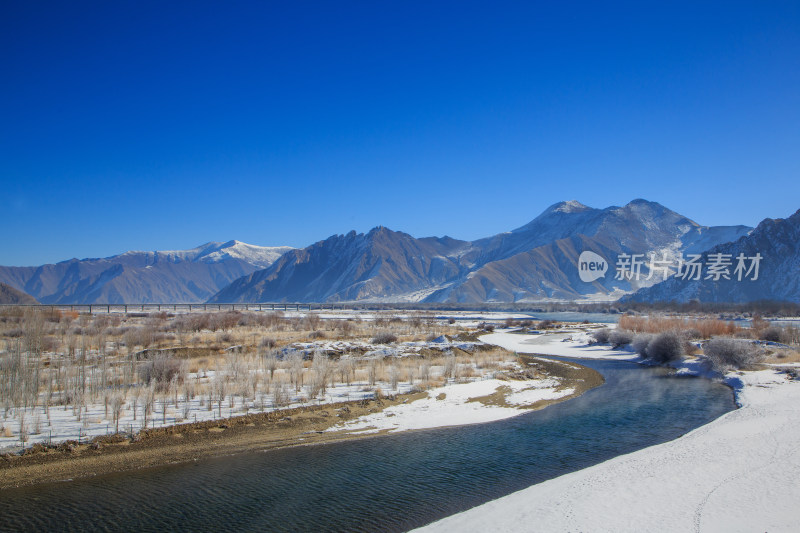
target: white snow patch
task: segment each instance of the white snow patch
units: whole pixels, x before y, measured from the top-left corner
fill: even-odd
[[[361,433],[373,433],[386,430],[391,431],[402,431],[424,429],[491,422],[513,417],[527,412],[525,408],[541,400],[557,399],[572,394],[572,389],[556,390],[560,382],[555,379],[516,381],[507,381],[496,379],[486,379],[467,383],[447,385],[429,390],[426,397],[406,404],[391,406],[379,412],[348,421],[328,429],[327,431],[357,431]],[[512,392],[506,396],[506,401],[514,407],[486,405],[473,399],[493,394],[501,387],[510,388]]]
[[[572,332],[552,333],[537,335],[524,335],[506,332],[497,332],[479,337],[482,342],[499,346],[507,350],[519,353],[549,355],[574,358],[593,359],[633,360],[639,359],[638,355],[626,350],[615,350],[606,345],[592,345],[588,343],[588,336],[584,333],[576,330]]]

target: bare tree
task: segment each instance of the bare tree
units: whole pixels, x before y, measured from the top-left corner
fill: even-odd
[[[283,407],[289,404],[289,394],[284,381],[278,380],[274,385],[273,389],[273,393],[274,403],[276,407]]]
[[[337,369],[339,373],[341,382],[345,383],[349,386],[351,382],[351,377],[355,369],[355,365],[353,359],[349,357],[340,358],[337,364]]]
[[[430,364],[425,360],[420,367],[420,379],[424,382],[430,381],[431,375],[431,371]]]
[[[26,414],[25,409],[19,410],[19,438],[22,446],[24,447],[28,439],[28,431],[26,422],[25,417],[26,419]]]
[[[379,368],[382,363],[382,356],[377,356],[369,360],[367,369],[369,385],[374,386],[377,380],[378,372]]]
[[[274,374],[277,369],[279,365],[278,360],[274,351],[270,351],[264,358],[265,370],[269,371],[270,379],[274,379]]]
[[[443,374],[445,378],[456,378],[456,371],[457,363],[454,356],[451,352],[445,359]]]
[[[398,387],[400,372],[398,367],[394,362],[389,368],[389,374],[390,382],[392,389],[396,391]]]
[[[122,410],[124,404],[124,400],[122,394],[115,394],[111,400],[112,418],[115,425],[115,433],[119,433],[119,423]]]
[[[332,368],[328,357],[317,350],[314,355],[312,362],[312,371],[314,375],[314,379],[321,393],[325,394],[327,387],[327,381]]]
[[[288,359],[291,380],[295,388],[295,392],[299,392],[301,386],[303,381],[303,359],[301,354],[297,352],[293,352]]]

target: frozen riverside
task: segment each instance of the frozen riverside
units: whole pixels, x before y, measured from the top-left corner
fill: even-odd
[[[265,453],[257,451],[161,468],[79,480],[68,484],[49,484],[1,493],[0,514],[9,530],[32,529],[44,530],[78,528],[87,523],[112,530],[122,515],[143,530],[156,529],[165,523],[181,523],[189,530],[274,530],[279,523],[282,530],[350,531],[364,524],[375,531],[403,531],[418,527],[543,481],[654,444],[666,442],[715,419],[734,408],[732,391],[723,385],[706,380],[672,378],[661,368],[641,368],[629,361],[585,361],[585,366],[606,377],[606,384],[569,401],[493,423],[398,433],[322,446],[301,446]],[[332,415],[318,423],[336,423],[340,419]],[[292,502],[292,513],[284,513],[286,501]],[[569,363],[552,362],[551,371]],[[374,407],[374,403],[359,409],[359,415]],[[453,397],[449,392],[437,405]],[[313,433],[309,438],[330,436]]]
[[[729,374],[727,379],[735,389],[740,408],[675,440],[618,457],[588,468],[552,479],[433,523],[420,530],[426,531],[732,531],[797,531],[800,524],[796,509],[800,494],[800,424],[800,384],[772,370]],[[527,343],[533,352],[581,357],[582,346],[579,342]],[[485,340],[521,351],[527,339],[523,336],[499,333]],[[611,352],[611,358],[624,357],[622,353]],[[596,347],[588,355],[599,357]]]

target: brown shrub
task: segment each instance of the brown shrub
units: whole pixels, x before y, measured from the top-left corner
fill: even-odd
[[[374,336],[371,341],[374,344],[388,344],[398,341],[397,336],[392,333],[388,332],[383,332]]]
[[[167,354],[160,354],[152,360],[147,361],[139,367],[138,372],[140,377],[144,383],[149,384],[154,381],[159,390],[166,390],[173,379],[183,380],[184,369],[181,361]]]
[[[687,319],[672,317],[659,316],[641,317],[629,315],[623,315],[619,320],[618,327],[638,333],[661,333],[671,331],[691,331],[700,338],[708,338],[720,335],[733,335],[741,329],[733,322],[716,319]]]

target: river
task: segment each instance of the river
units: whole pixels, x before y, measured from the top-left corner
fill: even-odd
[[[404,433],[361,440],[216,458],[195,464],[170,466],[0,492],[0,531],[348,531],[405,531],[542,481],[607,460],[612,457],[679,437],[735,408],[732,391],[724,385],[699,378],[676,377],[671,370],[642,366],[627,361],[575,361],[600,371],[607,382],[578,398],[496,423]]]

